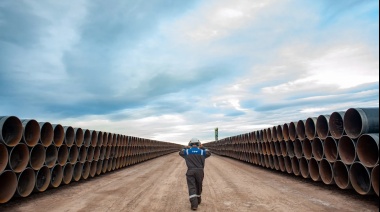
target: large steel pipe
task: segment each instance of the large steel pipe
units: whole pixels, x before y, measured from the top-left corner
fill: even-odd
[[[274,141],[278,141],[277,134],[277,127],[275,126],[273,126],[271,132],[272,140]]]
[[[307,138],[305,138],[302,143],[302,149],[304,156],[307,160],[310,160],[312,157],[312,145],[311,141]]]
[[[56,147],[60,147],[63,143],[65,136],[64,128],[59,124],[54,124],[56,125],[52,125],[54,130],[54,133],[53,142]]]
[[[58,150],[58,154],[57,163],[62,166],[64,166],[66,163],[68,159],[69,155],[69,151],[67,146],[65,145],[61,145]]]
[[[330,116],[329,122],[329,126],[330,132],[332,137],[336,139],[340,139],[345,133],[344,125],[344,121],[343,121],[345,114],[345,112],[333,112]]]
[[[326,139],[329,135],[330,137],[330,133],[329,124],[330,116],[328,115],[320,115],[317,119],[316,126],[316,130],[319,138],[324,139]]]
[[[365,134],[359,137],[356,148],[357,155],[362,164],[366,166],[367,167],[372,167],[376,166],[379,162],[379,134]]]
[[[280,168],[278,156],[274,156],[273,159],[274,166],[275,170],[278,170],[276,171],[280,170]],[[124,164],[123,165],[124,167]]]
[[[86,161],[87,155],[87,149],[84,145],[80,147],[79,150],[78,161],[82,163],[84,163]]]
[[[18,175],[18,183],[16,193],[18,196],[25,197],[29,196],[32,192],[34,188],[36,180],[35,178],[35,174],[32,168],[27,168],[19,174]]]
[[[47,147],[51,145],[53,141],[54,137],[54,133],[53,126],[48,122],[39,122],[40,132],[40,137],[39,142],[45,147]]]
[[[287,142],[283,140],[280,142],[280,146],[281,152],[283,157],[287,156],[287,147],[286,146]]]
[[[102,146],[100,150],[100,154],[99,158],[100,160],[104,160],[105,159],[107,147],[106,146]]]
[[[83,163],[82,174],[82,179],[86,180],[89,176],[90,172],[91,164],[87,161]]]
[[[319,165],[318,161],[313,158],[311,158],[309,162],[309,172],[310,176],[313,181],[320,181],[321,179],[319,172]]]
[[[318,138],[314,138],[312,144],[312,153],[314,157],[317,161],[321,161],[322,160],[324,155],[323,142],[320,138],[316,137]]]
[[[308,160],[304,157],[302,157],[299,162],[299,166],[302,177],[307,178],[311,177],[310,176],[309,173]]]
[[[296,131],[298,136],[300,139],[301,140],[305,139],[306,137],[306,132],[305,128],[306,122],[305,120],[299,120],[297,123],[296,127]],[[297,138],[295,138],[291,140],[293,140],[293,141]]]
[[[277,139],[277,141],[280,141],[284,139],[283,133],[283,129],[282,125],[278,125],[276,131],[277,135],[276,133]]]
[[[35,190],[39,192],[41,192],[45,191],[48,187],[50,183],[51,179],[51,174],[49,169],[47,166],[43,166],[40,170],[36,171],[36,175]]]
[[[100,148],[98,145],[96,148],[95,146],[94,153],[94,157],[93,157],[95,161],[98,161],[100,156]]]
[[[344,127],[348,136],[351,138],[356,138],[360,137],[360,135],[364,134],[375,133],[379,133],[379,108],[351,108],[346,111],[346,112],[344,116]]]
[[[284,157],[284,160],[286,171],[288,174],[292,174],[293,172],[291,161],[290,157],[289,156],[285,156],[287,157]]]
[[[63,170],[61,165],[57,164],[51,169],[51,179],[50,186],[55,188],[59,186],[61,183],[63,179]]]
[[[97,162],[96,174],[99,175],[100,175],[102,171],[103,165],[103,161],[99,160],[97,161],[98,163]]]
[[[7,166],[8,160],[8,152],[7,148],[4,144],[0,143],[0,173],[4,171]]]
[[[108,160],[107,159],[103,161],[102,168],[102,173],[106,173],[107,172],[108,164]]]
[[[9,170],[7,170],[3,172],[0,172],[0,203],[5,203],[9,201],[12,198],[16,191],[17,187],[17,177],[15,173]]]
[[[294,175],[299,176],[301,173],[300,172],[299,159],[298,161],[297,157],[293,157],[291,160],[292,172],[293,170]]]
[[[357,159],[356,148],[356,142],[347,136],[344,136],[339,140],[338,145],[338,153],[341,159],[345,164],[349,165],[353,164],[356,160]]]
[[[373,189],[377,195],[378,197],[379,195],[379,165],[378,165],[374,167],[371,172],[371,182]]]
[[[97,136],[98,134],[97,141],[97,146],[99,146],[99,147],[103,145],[103,132],[101,131],[97,131]]]
[[[17,117],[13,116],[5,116],[1,117],[0,115],[0,142],[3,142],[6,146],[11,147],[13,147],[17,145],[21,139],[23,134],[23,126],[21,122]]]
[[[86,129],[84,131],[84,137],[83,144],[85,147],[89,147],[91,144],[91,134],[90,130]]]
[[[353,188],[354,188],[356,192],[362,195],[372,194],[373,192],[371,184],[371,177],[370,170],[364,166],[364,165],[359,162],[354,162],[351,166],[349,173],[350,180]]]
[[[329,136],[330,137],[327,137],[323,143],[323,146],[324,154],[326,158],[326,160],[330,162],[331,163],[333,163],[338,160],[338,143],[333,137]]]
[[[69,147],[73,146],[75,138],[75,134],[74,129],[70,126],[64,126],[65,137],[64,138],[64,144],[66,144],[68,148]]]
[[[317,118],[314,117],[310,117],[306,120],[305,125],[305,130],[306,136],[310,139],[312,139],[316,137],[317,135],[318,137],[317,130]]]
[[[294,155],[294,145],[292,141],[287,141],[286,144],[287,154],[290,158],[294,157],[295,153]]]
[[[46,152],[45,148],[42,144],[38,144],[31,148],[30,153],[30,157],[29,164],[32,169],[37,170],[38,170],[43,167],[44,164],[46,159]]]
[[[30,147],[31,147],[35,146],[38,142],[40,138],[40,129],[39,125],[37,121],[32,119],[28,119],[30,120],[20,120],[22,121],[23,129],[23,134],[22,139],[21,141],[23,142]]]
[[[299,159],[302,158],[303,154],[302,147],[302,142],[298,139],[297,138],[294,142],[293,147],[294,145],[294,152],[295,156]]]
[[[275,150],[275,154],[278,156],[282,155],[280,143],[281,142],[278,141],[274,142]]]
[[[282,132],[283,138],[284,140],[288,140],[290,139],[289,132],[289,126],[286,122],[282,127]]]
[[[83,168],[83,164],[79,162],[78,162],[76,163],[75,164],[73,170],[73,180],[75,181],[79,181],[81,179],[82,175]]]
[[[339,160],[335,162],[333,166],[333,174],[334,180],[337,186],[342,189],[348,189],[352,188],[351,185],[351,183],[349,177],[349,167],[341,161]]]
[[[75,145],[71,146],[69,149],[69,153],[68,162],[72,164],[73,165],[77,162],[79,155],[79,151],[77,146]]]
[[[285,172],[286,170],[284,158],[283,156],[279,156],[278,158],[280,169],[282,172]]]
[[[62,183],[65,184],[69,184],[71,181],[73,177],[73,167],[71,163],[66,163],[63,168],[63,176]]]
[[[92,162],[94,157],[94,148],[95,147],[91,146],[87,148],[87,161]]]
[[[98,162],[96,161],[92,161],[90,165],[90,171],[89,175],[92,177],[94,177],[96,175],[97,165]]]
[[[93,130],[90,131],[91,137],[91,145],[92,147],[96,147],[97,145],[98,134],[97,131]]]
[[[107,146],[108,144],[108,138],[110,134],[106,132],[103,132],[103,141],[102,146]]]
[[[288,128],[289,139],[293,141],[297,138],[298,138],[297,132],[296,128],[297,122],[290,122]]]
[[[322,159],[319,165],[319,170],[320,176],[323,182],[328,185],[330,184],[334,184],[335,183],[333,173],[333,168],[330,162],[325,159]]]
[[[84,137],[84,133],[82,129],[80,128],[74,128],[74,132],[75,136],[74,143],[79,147],[81,147],[83,145]]]
[[[29,151],[27,145],[22,143],[19,143],[10,150],[9,156],[9,160],[8,164],[10,169],[15,172],[18,173],[22,172],[27,166],[29,161]]]

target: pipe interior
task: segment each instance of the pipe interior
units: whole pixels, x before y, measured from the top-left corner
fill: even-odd
[[[291,164],[293,173],[297,176],[300,174],[299,162],[297,158],[295,157],[293,157],[291,161]]]
[[[346,111],[344,118],[344,127],[348,136],[356,138],[360,135],[362,131],[363,121],[361,116],[359,112],[355,109],[351,108]]]
[[[89,162],[86,161],[83,165],[82,172],[82,177],[83,179],[87,179],[89,176],[90,170],[90,166]]]
[[[66,145],[61,145],[63,146],[59,147],[58,153],[58,157],[57,161],[62,167],[65,163],[66,165],[66,162],[68,158],[69,153],[68,148]]]
[[[326,160],[322,160],[320,163],[319,168],[320,175],[322,180],[325,184],[331,184],[333,180],[333,173],[331,164]]]
[[[48,167],[47,166],[43,166],[37,173],[36,178],[36,185],[35,185],[37,190],[41,192],[45,191],[48,187],[50,183],[51,177],[50,171]]]
[[[1,190],[0,195],[0,203],[4,203],[9,201],[13,196],[16,191],[17,187],[17,179],[16,174],[11,171],[7,171],[0,173],[0,186]]]
[[[35,146],[31,149],[30,156],[30,164],[33,169],[36,170],[40,169],[44,164],[46,159],[46,153],[45,148],[43,145],[39,144]]]
[[[60,125],[56,125],[54,128],[54,142],[55,146],[60,147],[63,143],[65,134],[64,131],[63,127]]]
[[[290,175],[292,173],[292,169],[290,157],[286,156],[288,157],[284,157],[284,161],[286,170]]]
[[[277,137],[278,141],[282,140],[283,138],[283,131],[282,133],[283,130],[281,125],[278,125],[277,128],[276,133],[277,131]]]
[[[71,148],[70,146],[69,155],[69,160],[71,164],[74,164],[78,159],[79,154],[78,147],[76,146],[72,146]]]
[[[53,187],[57,187],[61,184],[63,177],[63,173],[62,166],[58,165],[56,165],[52,168],[51,173],[51,184]]]
[[[7,146],[14,146],[18,144],[22,137],[23,129],[22,123],[21,122],[17,117],[11,116],[9,117],[2,117],[4,118],[0,120],[2,122],[4,122],[1,131],[1,135],[4,142]],[[0,138],[1,140],[1,136]]]
[[[0,144],[0,173],[7,167],[8,159],[8,151],[6,146],[1,143]]]
[[[63,183],[65,184],[69,184],[71,182],[73,175],[73,167],[70,163],[66,163],[66,164],[63,169]]]
[[[10,168],[17,173],[21,172],[27,167],[29,160],[29,152],[28,148],[25,144],[21,144],[21,143],[17,145],[11,150],[9,161]]]
[[[91,162],[93,160],[94,154],[94,147],[91,146],[87,148],[87,160]]]
[[[91,134],[89,130],[87,128],[84,132],[84,140],[83,142],[85,147],[87,147],[91,145]]]
[[[371,173],[371,180],[372,186],[374,190],[378,197],[379,195],[379,165],[378,165],[374,168],[373,169]]]
[[[328,124],[329,116],[326,116],[322,115],[318,117],[316,125],[317,131],[318,136],[323,139],[327,138],[329,134],[329,126]]]
[[[289,157],[293,157],[294,155],[294,146],[292,141],[290,141],[286,142],[286,144],[287,152]]]
[[[357,152],[359,160],[366,166],[371,167],[375,166],[379,161],[379,139],[378,135],[372,135],[374,136],[368,135],[362,135],[359,139],[357,143]]]
[[[35,174],[32,168],[27,168],[19,175],[17,189],[17,194],[21,196],[21,197],[25,197],[29,196],[32,192],[34,188],[35,182]]]
[[[323,149],[323,144],[322,140],[318,138],[314,138],[312,144],[312,153],[316,160],[320,161],[321,160],[322,160],[324,152]]]
[[[343,136],[339,141],[338,146],[338,152],[342,161],[347,164],[351,164],[355,161],[356,157],[356,153],[355,144],[353,140],[347,136]]]
[[[323,147],[326,159],[330,162],[335,162],[337,160],[338,156],[338,152],[337,143],[335,139],[331,137],[327,137],[324,142],[323,145],[325,147]]]
[[[305,130],[305,122],[302,120],[301,120],[297,122],[296,130],[297,134],[298,135],[300,139],[304,139],[306,137]]]
[[[76,181],[77,181],[81,178],[82,174],[83,164],[82,164],[79,162],[77,162],[74,167],[73,179]]]
[[[297,138],[294,142],[294,152],[297,158],[301,158],[302,156],[302,144],[300,140],[298,139]]]
[[[306,157],[305,159],[304,157],[300,159],[299,164],[301,174],[304,178],[308,178],[309,177],[308,162],[306,159]]]
[[[79,156],[79,160],[82,164],[83,163],[86,161],[87,154],[87,150],[85,146],[81,146],[83,147],[80,147],[79,151],[79,155],[78,158]]]
[[[81,146],[83,144],[84,136],[83,130],[81,128],[77,128],[75,134],[75,142],[77,146]]]
[[[302,145],[302,149],[305,157],[307,159],[311,159],[312,157],[312,145],[309,139],[305,138],[303,141]]]
[[[100,154],[100,148],[98,145],[96,148],[95,146],[94,155],[94,160],[99,160]]]
[[[53,167],[54,166],[56,162],[58,157],[58,153],[57,149],[54,145],[50,145],[50,146],[46,148],[46,152],[45,163],[48,167],[49,168]]]
[[[103,161],[98,161],[97,166],[96,174],[99,175],[101,174],[102,169],[103,165]]]
[[[90,176],[93,177],[95,176],[96,172],[97,165],[97,161],[92,161],[94,162],[91,162],[90,172]]]
[[[289,132],[289,136],[290,140],[295,140],[297,138],[297,134],[296,127],[294,122],[291,122],[289,125],[289,130],[288,128]]]
[[[370,175],[368,171],[364,166],[359,163],[354,163],[351,167],[349,173],[351,183],[353,187],[358,193],[363,195],[368,193],[371,189],[371,184]]]
[[[316,135],[316,126],[314,118],[308,118],[306,121],[305,130],[306,136],[311,139],[312,137],[313,139]]]
[[[311,178],[315,181],[317,181],[319,178],[320,177],[319,172],[319,167],[318,163],[315,159],[311,159],[309,162],[309,173]]]
[[[46,122],[41,126],[40,139],[42,144],[46,147],[47,147],[52,144],[54,137],[54,133],[53,128],[51,124],[47,122]]]
[[[97,132],[96,131],[92,131],[91,136],[91,146],[94,147],[96,146],[97,142]]]
[[[70,127],[66,127],[65,134],[65,142],[68,147],[71,147],[74,143],[75,137],[75,133],[73,128],[69,126]]]
[[[97,144],[97,146],[102,146],[103,142],[103,133],[100,131],[98,131]]]
[[[344,113],[342,112],[333,112],[330,117],[329,122],[329,127],[331,135],[336,139],[340,139],[343,136],[344,132],[344,128],[343,117]]]
[[[349,171],[346,165],[341,161],[336,161],[333,166],[333,172],[334,180],[336,184],[339,188],[344,189],[348,188],[350,184],[349,177]]]
[[[289,125],[285,123],[282,128],[282,133],[284,141],[285,140],[289,140]]]

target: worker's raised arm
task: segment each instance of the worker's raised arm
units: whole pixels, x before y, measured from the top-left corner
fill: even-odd
[[[183,148],[179,153],[180,156],[184,158],[185,158],[186,153],[186,149],[188,148]]]

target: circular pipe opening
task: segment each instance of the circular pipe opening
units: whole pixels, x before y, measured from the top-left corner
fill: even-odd
[[[91,161],[90,172],[90,176],[93,177],[96,175],[97,165],[98,162],[97,161],[93,161],[92,163]]]
[[[298,176],[300,175],[300,171],[299,162],[297,158],[295,157],[293,157],[291,161],[292,170],[294,174],[294,175]]]
[[[29,196],[32,192],[33,191],[36,180],[35,179],[35,174],[32,168],[26,168],[25,170],[18,175],[18,181],[17,190],[16,190],[18,195],[22,197],[26,197]]]
[[[272,156],[276,155],[275,147],[275,143],[276,142],[272,141],[268,144],[270,144],[270,151],[271,155],[274,155]]]
[[[79,162],[77,162],[74,166],[73,176],[73,180],[75,181],[79,181],[82,175],[83,168],[83,164]]]
[[[316,122],[317,124],[317,118],[312,117],[314,118],[309,118],[306,120],[305,129],[306,136],[310,139],[312,139],[316,137],[317,135]]]
[[[85,146],[81,146],[79,150],[79,154],[78,158],[79,162],[84,163],[86,161],[87,153],[87,148]]]
[[[99,175],[101,174],[103,165],[103,161],[99,160],[100,161],[96,161],[98,162],[97,165],[96,174]]]
[[[106,173],[107,172],[108,164],[108,160],[104,160],[102,166],[103,164],[102,169],[102,173]]]
[[[345,164],[350,165],[354,163],[356,159],[356,150],[355,143],[352,139],[347,136],[344,136],[339,140],[338,145],[338,153],[341,159]]]
[[[1,143],[0,144],[0,173],[4,171],[7,166],[8,160],[8,151],[6,146]]]
[[[300,171],[302,176],[302,177],[307,178],[311,177],[310,176],[309,173],[308,164],[308,160],[305,159],[307,158],[302,157],[299,162]]]
[[[83,145],[84,138],[84,134],[82,129],[80,128],[76,128],[74,129],[75,137],[75,144],[79,147]]]
[[[277,134],[277,128],[278,127],[274,126],[272,128],[271,134],[272,132],[272,137],[273,141],[278,141]]]
[[[61,184],[63,177],[63,171],[62,166],[61,166],[57,164],[57,165],[54,166],[51,170],[51,180],[50,185],[55,188],[59,186]]]
[[[296,129],[296,124],[294,122],[290,122],[289,127],[289,139],[293,141],[298,137]]]
[[[272,135],[271,128],[268,128],[267,131],[267,141],[272,141]]]
[[[82,179],[86,180],[89,176],[90,172],[90,163],[87,161],[83,163],[82,174]]]
[[[314,157],[317,161],[321,161],[323,159],[324,153],[323,146],[323,142],[322,140],[318,138],[314,138],[312,144],[312,153]]]
[[[45,148],[42,144],[38,144],[32,148],[30,152],[30,159],[29,163],[31,168],[35,170],[38,170],[43,167],[44,164],[46,159],[46,152]]]
[[[64,129],[65,132],[64,143],[69,147],[73,146],[75,138],[75,134],[74,129],[70,126],[65,126]]]
[[[85,147],[89,147],[91,144],[91,132],[87,129],[85,130],[84,131],[84,139],[83,144]]]
[[[352,138],[356,138],[360,136],[362,132],[363,128],[363,120],[367,118],[364,113],[363,115],[365,116],[363,118],[362,115],[359,111],[361,109],[357,109],[351,108],[347,110],[344,116],[344,127],[346,132],[348,136]]]
[[[75,146],[70,147],[69,151],[69,155],[68,162],[69,162],[73,165],[77,162],[79,154],[78,147],[74,145]]]
[[[106,146],[112,145],[114,134],[113,133],[109,133],[108,137],[108,141]]]
[[[280,170],[279,162],[278,157],[279,156],[274,156],[273,159],[274,166],[275,170],[278,170],[276,171]],[[124,166],[125,160],[124,162],[125,158],[123,158],[123,168]]]
[[[316,127],[317,133],[320,138],[322,139],[326,139],[330,134],[329,126],[329,122],[330,116],[328,115],[321,115],[317,118]]]
[[[95,146],[94,153],[94,160],[97,161],[99,160],[100,154],[100,148],[98,145],[96,148]]]
[[[66,145],[61,145],[58,150],[58,156],[57,163],[62,166],[64,166],[66,163],[67,162],[69,153],[68,148]]]
[[[29,150],[27,146],[27,145],[20,143],[11,149],[9,157],[9,165],[11,169],[12,170],[17,173],[19,173],[23,171],[27,166],[29,161]]]
[[[312,146],[311,141],[307,138],[305,138],[302,143],[302,150],[305,158],[309,160],[312,158]]]
[[[38,142],[40,138],[40,128],[38,122],[32,119],[30,120],[22,120],[23,130],[23,140],[27,145],[31,147],[35,146]]]
[[[379,165],[378,165],[374,168],[373,169],[371,173],[371,183],[374,190],[378,197],[379,195]]]
[[[284,157],[283,156],[280,156],[278,157],[280,169],[283,173],[284,172],[286,171]]]
[[[58,151],[56,147],[54,146],[56,145],[50,145],[50,146],[46,148],[45,164],[48,168],[52,168],[55,164],[58,158]]]
[[[318,161],[313,158],[311,158],[309,162],[309,171],[310,177],[311,177],[313,181],[320,181],[319,166]]]
[[[302,142],[298,139],[296,139],[293,144],[294,148],[294,151],[295,155],[298,159],[302,158],[303,154],[302,147]]]
[[[328,161],[332,163],[336,162],[338,158],[338,148],[337,143],[338,143],[334,138],[330,136],[331,137],[327,137],[323,143],[323,147],[325,155],[325,156],[327,160]]]
[[[7,116],[5,117],[0,117],[0,141],[4,142],[6,146],[13,147],[17,145],[21,139],[23,135],[23,126],[21,122],[17,117],[13,116]]]
[[[106,159],[105,158],[107,147],[106,146],[102,146],[100,151],[100,155],[99,159],[102,160]]]
[[[345,114],[344,112],[333,112],[330,116],[329,122],[329,126],[330,132],[333,138],[338,139],[340,139],[344,134],[345,133],[344,126],[343,118]]]
[[[375,166],[379,163],[379,134],[364,134],[358,139],[357,146],[357,154],[359,159],[363,165],[367,167],[371,167],[371,168]]]
[[[112,147],[110,146],[108,146],[106,150],[106,154],[105,158],[108,159],[110,158],[111,150]]]
[[[289,134],[289,126],[286,122],[282,127],[282,131],[283,137],[284,140],[288,140],[290,139]]]
[[[286,141],[282,140],[280,143],[280,147],[281,151],[283,157],[287,156],[287,152]]]
[[[277,128],[276,133],[277,131],[277,135],[275,136],[277,136],[277,140],[280,141],[284,139],[283,134],[283,129],[281,125],[278,125]]]
[[[91,146],[87,148],[87,161],[92,162],[94,157],[94,147]]]
[[[51,179],[51,174],[49,169],[47,166],[43,166],[41,169],[36,172],[36,178],[35,189],[40,192],[41,192],[45,191],[48,187],[50,183]]]
[[[278,141],[274,142],[275,150],[275,154],[278,156],[282,155],[280,143],[281,142]]]
[[[0,195],[0,203],[5,203],[9,201],[12,198],[16,191],[17,187],[17,177],[15,173],[11,171],[7,170],[1,173],[0,171],[0,186],[1,190]]]
[[[63,168],[63,176],[62,183],[65,184],[69,184],[71,181],[73,177],[73,168],[72,164],[68,163],[66,163],[66,164]]]
[[[302,140],[306,138],[305,125],[305,120],[299,120],[297,123],[296,128],[296,132],[299,138]],[[296,138],[295,136],[292,140],[294,141]]]
[[[349,170],[347,166],[341,161],[339,160],[335,162],[333,166],[333,172],[334,180],[337,186],[342,189],[347,189],[351,188],[351,184],[349,178]]]
[[[108,139],[109,133],[105,132],[103,132],[103,141],[102,146],[107,146],[108,143]]]
[[[293,171],[292,170],[291,160],[290,157],[286,156],[285,158],[284,156],[284,160],[286,171],[288,174],[292,174]]]
[[[370,175],[369,170],[360,163],[359,162],[355,162],[351,167],[349,173],[350,180],[353,188],[354,188],[356,192],[362,195],[366,195],[371,193],[371,188],[372,190]]]
[[[294,155],[294,146],[292,141],[287,141],[286,144],[287,153],[290,158],[294,157],[295,153]]]
[[[51,145],[53,141],[54,137],[54,135],[53,126],[48,122],[40,122],[39,125],[41,130],[40,131],[40,143],[45,147],[47,147]]]
[[[94,147],[97,145],[97,141],[98,137],[97,132],[94,130],[90,131],[91,133],[91,146]]]
[[[103,135],[102,131],[97,131],[97,136],[98,134],[97,141],[97,146],[100,146],[98,147],[102,146],[103,142]]]
[[[320,176],[323,182],[328,185],[330,184],[334,184],[333,169],[331,164],[325,159],[324,159],[320,162],[319,169]]]
[[[57,125],[53,125],[54,131],[54,137],[53,142],[55,146],[60,147],[63,143],[65,136],[64,127],[63,129],[62,125],[58,124]]]

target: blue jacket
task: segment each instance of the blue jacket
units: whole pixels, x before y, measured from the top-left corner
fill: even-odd
[[[182,149],[179,153],[179,155],[185,159],[188,169],[203,169],[205,165],[205,159],[210,156],[211,156],[211,152],[206,149],[201,149],[197,147],[193,147],[189,149]]]

